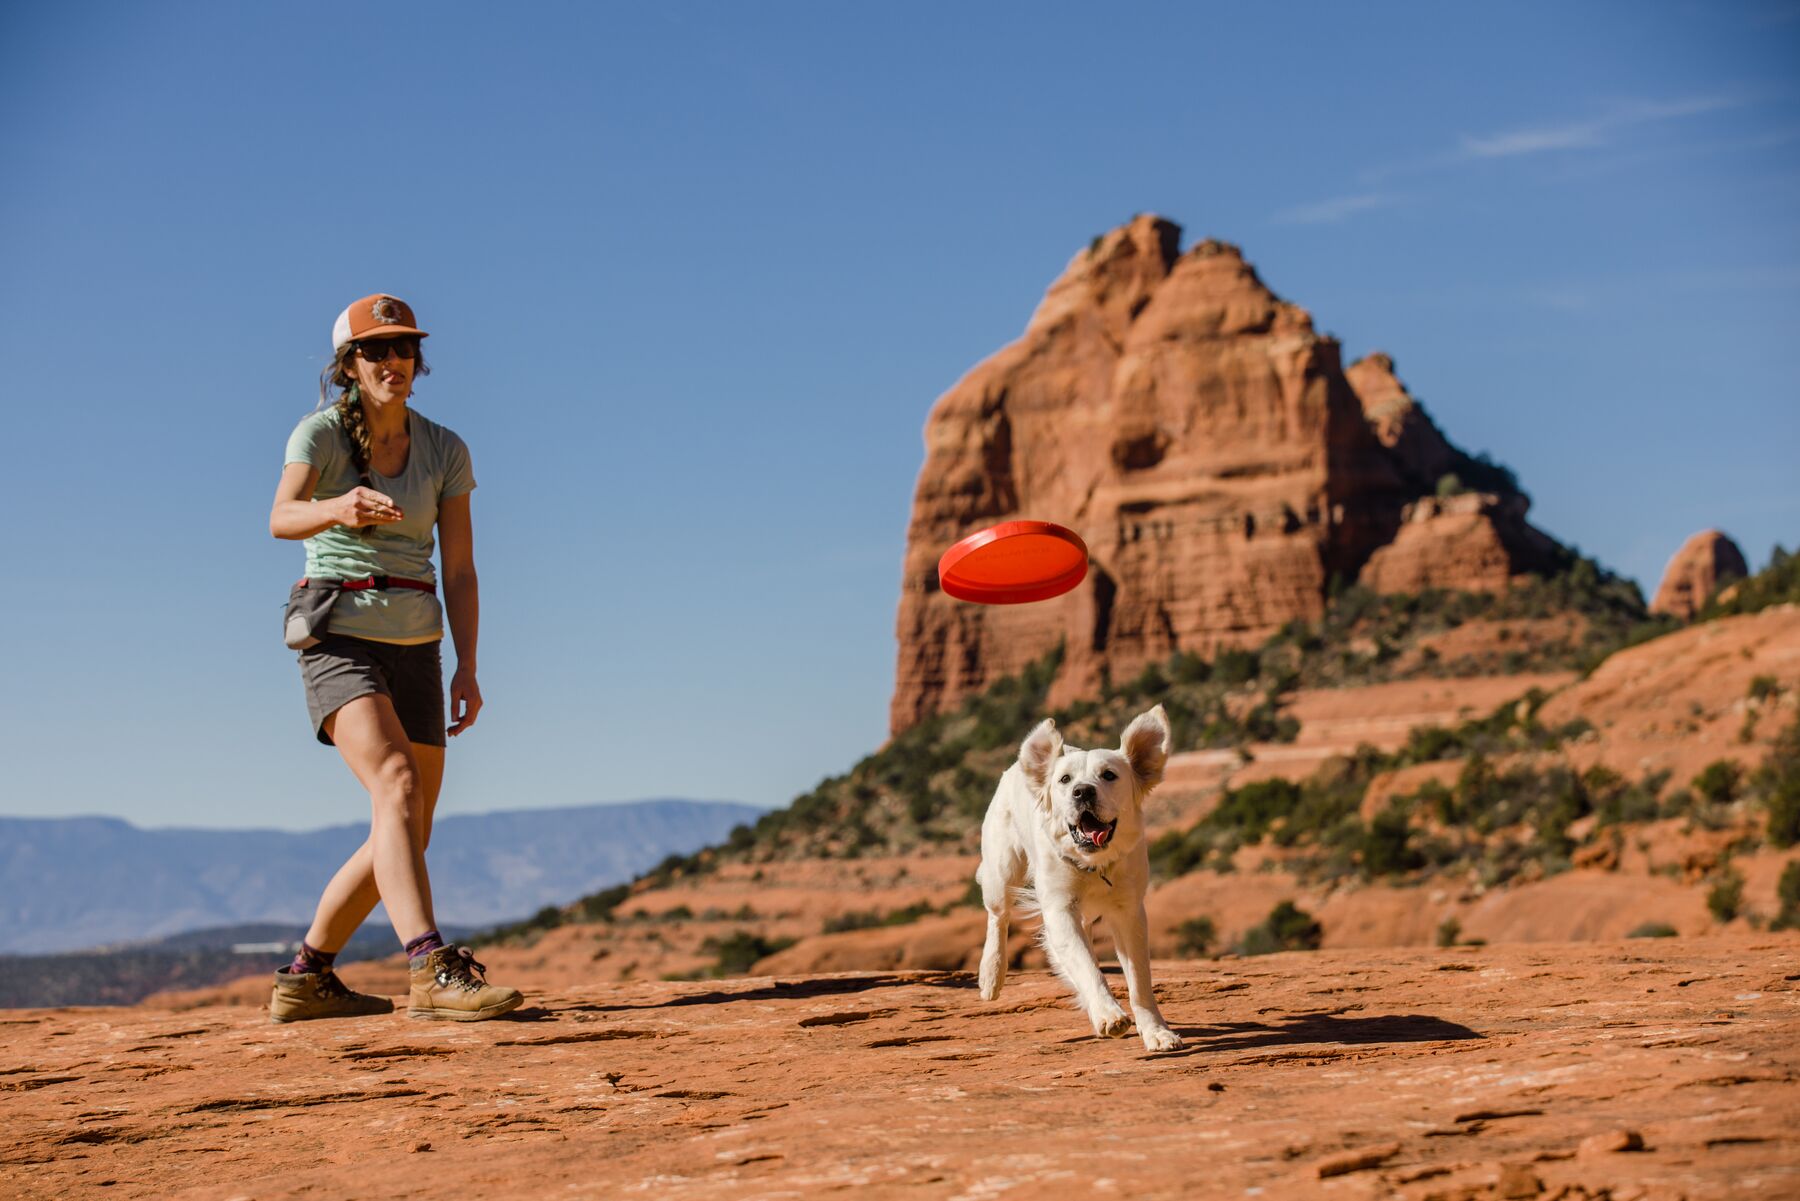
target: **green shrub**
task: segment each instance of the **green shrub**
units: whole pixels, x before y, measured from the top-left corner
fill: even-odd
[[[1240,945],[1241,954],[1253,956],[1291,950],[1317,950],[1322,942],[1322,926],[1308,913],[1285,899],[1273,908],[1266,919],[1246,932]]]
[[[1626,937],[1631,938],[1668,938],[1675,937],[1679,934],[1675,927],[1665,922],[1652,921],[1644,923],[1633,929]]]
[[[1213,919],[1207,916],[1199,916],[1182,921],[1176,928],[1176,946],[1178,953],[1185,957],[1197,958],[1209,956],[1217,940],[1217,930]]]
[[[1411,830],[1406,812],[1391,806],[1377,815],[1369,824],[1362,838],[1361,859],[1365,874],[1372,878],[1407,873],[1424,866],[1424,857],[1411,844]]]
[[[1728,923],[1742,912],[1744,878],[1737,869],[1728,865],[1717,874],[1706,898],[1707,908],[1720,923]]]
[[[1171,830],[1152,841],[1148,852],[1152,871],[1158,878],[1171,879],[1197,869],[1211,849],[1211,843],[1204,838],[1198,824],[1186,831]]]
[[[1769,843],[1781,849],[1800,843],[1800,715],[1778,736],[1768,755],[1753,777],[1753,784],[1768,814],[1767,836]]]
[[[1748,691],[1748,696],[1751,700],[1764,701],[1776,696],[1781,691],[1778,679],[1772,675],[1763,674],[1756,676],[1751,680]]]
[[[828,918],[823,924],[822,933],[828,934],[853,930],[890,927],[911,924],[936,911],[928,902],[920,901],[896,910],[886,911],[873,910],[848,912]]]
[[[1225,648],[1215,656],[1212,669],[1213,678],[1228,686],[1242,685],[1256,678],[1260,669],[1259,658],[1256,652],[1239,648]]]
[[[1431,762],[1454,757],[1464,752],[1463,744],[1454,732],[1435,724],[1413,727],[1409,732],[1402,756],[1409,763]]]
[[[1788,862],[1780,877],[1777,888],[1779,910],[1770,928],[1775,930],[1800,929],[1800,859]]]
[[[1457,918],[1451,916],[1445,918],[1438,927],[1436,933],[1436,946],[1443,948],[1456,946],[1460,936],[1462,927]]]
[[[717,961],[711,973],[717,976],[741,975],[747,972],[760,960],[792,945],[795,939],[769,939],[749,931],[739,930],[724,938],[708,938],[702,944],[701,950],[716,955]]]
[[[1267,832],[1271,823],[1292,813],[1300,801],[1300,787],[1287,779],[1273,778],[1251,783],[1240,789],[1226,791],[1217,806],[1205,821],[1211,826],[1235,831],[1247,843],[1258,843]]]
[[[1736,799],[1743,775],[1741,764],[1731,760],[1719,759],[1709,764],[1692,779],[1691,786],[1705,801],[1717,805],[1726,805]]]
[[[1207,660],[1192,652],[1179,652],[1169,661],[1169,676],[1179,685],[1195,685],[1204,683],[1211,677],[1211,665]]]

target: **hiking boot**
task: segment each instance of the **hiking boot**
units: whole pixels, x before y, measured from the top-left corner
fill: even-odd
[[[524,998],[517,990],[490,985],[485,980],[485,967],[475,960],[470,949],[452,944],[433,950],[422,962],[411,968],[409,1018],[432,1020],[476,1021],[499,1016],[518,1007]]]
[[[388,998],[357,993],[349,989],[331,969],[316,973],[293,973],[290,966],[275,971],[270,1008],[270,1020],[279,1023],[314,1019],[369,1016],[392,1013],[394,1006]]]

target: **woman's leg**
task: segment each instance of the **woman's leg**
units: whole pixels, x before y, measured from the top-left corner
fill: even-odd
[[[375,894],[385,901],[389,918],[403,943],[435,928],[423,843],[424,814],[423,773],[389,697],[371,693],[348,702],[327,718],[324,727],[349,767],[370,794],[372,809],[371,834],[365,845]],[[336,936],[349,917],[344,903],[366,895],[358,872],[351,871],[356,855],[334,878],[320,907],[324,922],[316,917],[312,933],[323,934],[322,923]],[[373,906],[372,900],[360,911],[365,915]]]
[[[342,949],[382,897],[375,878],[371,835],[343,864],[325,888],[305,940],[308,945],[333,954]],[[443,778],[445,748],[410,742],[417,778],[416,835],[421,853],[429,846],[434,814]]]

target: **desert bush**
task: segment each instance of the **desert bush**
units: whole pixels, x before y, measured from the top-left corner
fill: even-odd
[[[1652,921],[1641,924],[1632,930],[1626,937],[1631,938],[1666,938],[1675,937],[1679,934],[1675,927],[1665,922]]]
[[[1751,680],[1747,694],[1750,700],[1765,701],[1777,695],[1781,691],[1778,679],[1772,675],[1762,674],[1756,676]]]
[[[1204,683],[1211,677],[1211,665],[1206,659],[1192,652],[1179,652],[1169,660],[1168,672],[1170,677],[1176,684],[1187,685],[1195,685]]]
[[[1424,857],[1411,843],[1411,830],[1407,813],[1400,808],[1391,806],[1374,817],[1363,834],[1361,845],[1361,861],[1365,875],[1373,878],[1410,872],[1424,866]]]
[[[1667,771],[1652,773],[1635,782],[1630,782],[1617,772],[1597,764],[1582,774],[1581,781],[1593,809],[1599,816],[1599,826],[1655,820],[1662,812],[1660,796],[1669,776]]]
[[[1217,940],[1217,930],[1213,919],[1207,916],[1199,916],[1185,920],[1176,927],[1176,946],[1178,953],[1185,957],[1201,958],[1209,956]]]
[[[1291,950],[1317,950],[1322,942],[1322,927],[1311,914],[1284,900],[1274,907],[1264,921],[1245,932],[1239,948],[1242,955],[1253,956]]]
[[[795,940],[790,938],[769,939],[749,931],[739,930],[724,938],[710,937],[703,942],[701,949],[716,956],[716,962],[711,973],[716,976],[742,975],[747,972],[760,960],[794,944]]]
[[[1732,760],[1720,759],[1709,764],[1691,780],[1691,786],[1705,801],[1717,805],[1726,805],[1736,799],[1743,776],[1743,770],[1740,764]]]
[[[1664,798],[1659,806],[1658,815],[1663,818],[1681,817],[1691,814],[1699,803],[1697,798],[1689,788],[1676,788]]]
[[[1761,802],[1767,811],[1767,839],[1774,847],[1787,848],[1800,841],[1800,715],[1778,735],[1768,755],[1753,777],[1753,784]]]
[[[1784,868],[1777,885],[1778,913],[1769,927],[1774,930],[1800,929],[1800,859],[1789,862]]]
[[[928,902],[920,901],[896,910],[884,911],[875,910],[846,912],[826,919],[822,927],[822,933],[828,934],[853,930],[890,927],[911,924],[937,911]]]
[[[1715,877],[1706,897],[1707,908],[1720,923],[1728,923],[1742,912],[1744,877],[1736,868],[1727,864]]]
[[[1436,946],[1443,948],[1456,946],[1460,936],[1462,927],[1459,921],[1453,916],[1445,918],[1439,925],[1436,932]]]
[[[1255,651],[1232,647],[1223,649],[1215,656],[1212,667],[1212,678],[1228,686],[1242,685],[1256,678],[1260,669],[1259,657]]]
[[[1187,830],[1171,830],[1152,841],[1148,851],[1152,872],[1160,878],[1174,878],[1199,868],[1212,849],[1212,843],[1199,823]]]
[[[1227,789],[1214,811],[1203,822],[1215,828],[1227,829],[1237,833],[1245,842],[1253,844],[1261,840],[1273,822],[1291,814],[1300,802],[1301,791],[1299,786],[1285,779],[1275,778],[1254,782],[1236,790]]]

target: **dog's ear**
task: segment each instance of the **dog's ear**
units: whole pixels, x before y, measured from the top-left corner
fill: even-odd
[[[1046,788],[1051,769],[1062,753],[1063,740],[1052,719],[1045,719],[1025,738],[1020,747],[1018,762],[1034,795],[1042,795]]]
[[[1128,725],[1122,737],[1120,751],[1128,760],[1142,788],[1147,791],[1160,783],[1172,742],[1172,731],[1163,705],[1159,705],[1138,716]]]

